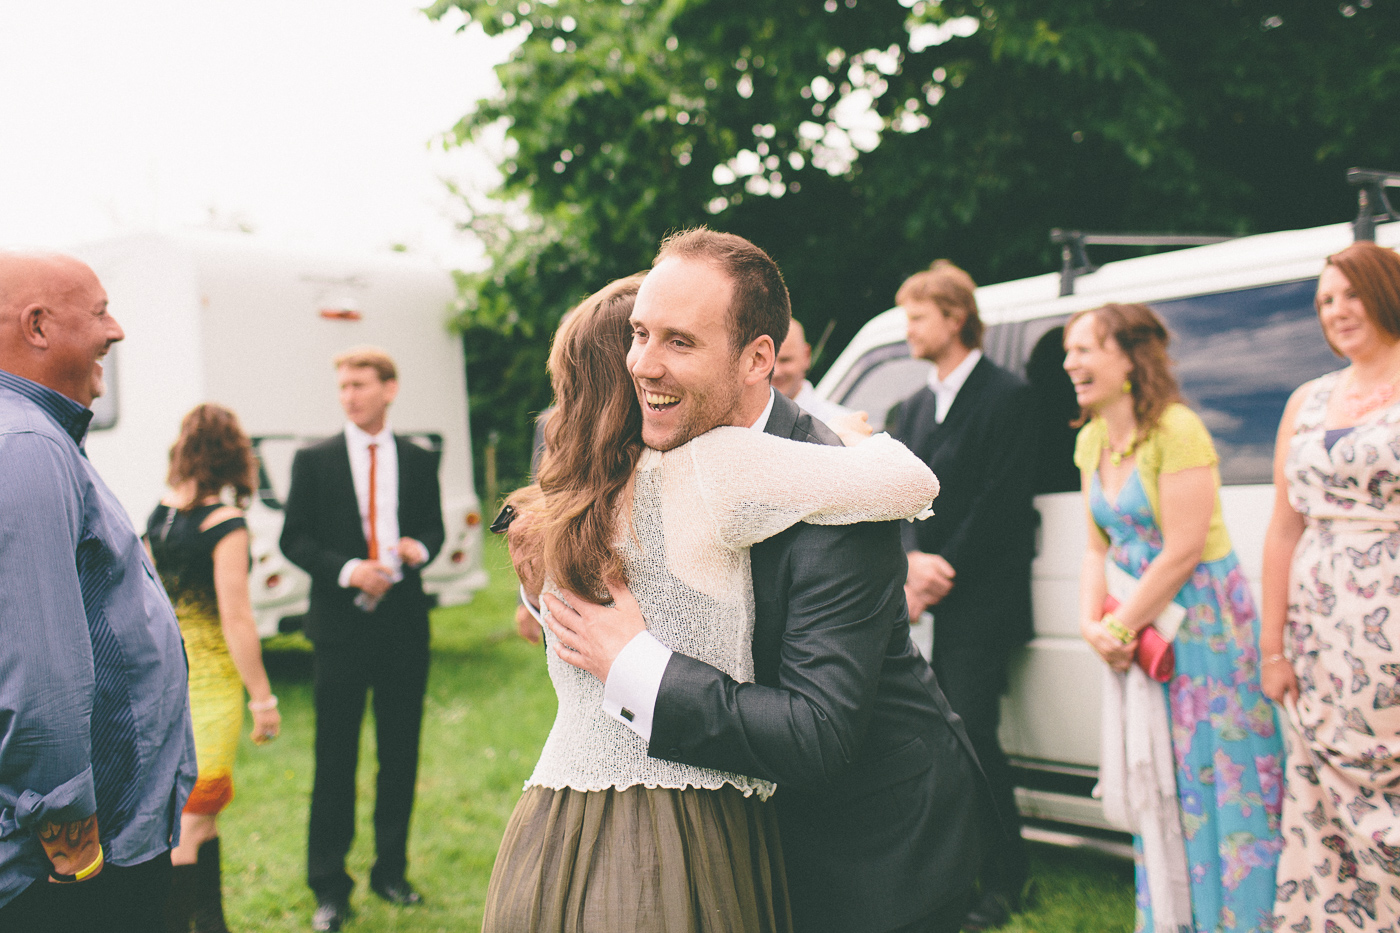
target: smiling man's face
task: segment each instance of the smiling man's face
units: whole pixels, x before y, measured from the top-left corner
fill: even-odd
[[[730,335],[730,305],[733,294],[733,283],[719,267],[699,259],[675,257],[662,260],[648,275],[640,288],[631,318],[633,339],[627,362],[635,383],[642,414],[642,438],[649,448],[671,450],[717,426],[735,423],[745,388],[740,354],[735,354]]]
[[[60,271],[49,290],[49,300],[45,306],[46,321],[40,321],[49,344],[46,363],[52,378],[51,387],[87,407],[105,391],[102,361],[113,344],[125,338],[123,330],[108,310],[108,297],[92,269],[74,260],[64,260],[53,263]]]

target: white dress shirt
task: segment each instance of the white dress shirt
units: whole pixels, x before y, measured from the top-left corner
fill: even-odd
[[[963,361],[949,373],[948,378],[940,380],[936,367],[930,372],[928,382],[936,398],[935,421],[941,424],[945,419],[959,392],[977,363],[982,357],[981,349],[973,349]]]
[[[367,543],[370,538],[369,515],[369,481],[370,463],[369,444],[376,444],[376,531],[379,548],[378,560],[390,568],[396,581],[402,577],[398,545],[400,538],[398,515],[398,471],[397,448],[391,427],[387,423],[379,433],[371,435],[350,422],[344,428],[353,483],[363,530]],[[351,574],[362,560],[353,557],[341,569],[338,580],[341,587],[348,588]]]

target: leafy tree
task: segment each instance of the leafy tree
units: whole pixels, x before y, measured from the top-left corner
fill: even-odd
[[[508,148],[497,198],[509,209],[479,211],[472,227],[486,239],[494,263],[485,274],[460,278],[477,432],[501,431],[503,474],[518,478],[528,462],[530,414],[549,404],[543,365],[549,334],[563,311],[603,283],[646,266],[665,232],[699,223],[743,234],[767,249],[785,271],[797,316],[815,332],[834,321],[832,345],[839,348],[866,319],[889,305],[899,281],[937,256],[951,257],[981,281],[1000,281],[1056,268],[1049,228],[1245,233],[1326,223],[1350,217],[1355,200],[1341,179],[1348,164],[1399,168],[1400,6],[1393,0],[1202,0],[1188,5],[1116,0],[440,0],[428,12],[437,17],[454,5],[492,34],[517,29],[523,42],[498,72],[503,92],[458,123],[454,139],[465,144],[504,122]]]

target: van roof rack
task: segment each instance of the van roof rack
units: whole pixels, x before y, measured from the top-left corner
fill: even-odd
[[[1347,173],[1347,182],[1358,189],[1358,215],[1353,224],[1354,239],[1358,241],[1374,241],[1376,223],[1400,220],[1400,214],[1389,204],[1385,188],[1400,188],[1400,172],[1390,172],[1352,167]]]
[[[1221,242],[1234,238],[1229,236],[1213,235],[1141,234],[1105,234],[1055,228],[1050,231],[1050,242],[1060,245],[1062,262],[1059,296],[1073,295],[1075,280],[1080,276],[1091,273],[1099,267],[1089,261],[1086,249],[1088,245],[1165,246],[1195,246]]]

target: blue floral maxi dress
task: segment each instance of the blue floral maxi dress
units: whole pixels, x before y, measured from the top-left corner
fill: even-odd
[[[1196,932],[1271,930],[1276,864],[1282,844],[1280,832],[1282,742],[1277,730],[1273,706],[1262,694],[1259,681],[1258,617],[1248,584],[1232,551],[1222,558],[1200,564],[1174,599],[1188,611],[1174,642],[1176,671],[1166,689]],[[1113,505],[1107,500],[1095,471],[1089,500],[1094,520],[1109,537],[1109,559],[1138,579],[1163,547],[1163,540],[1137,470],[1133,471]],[[1137,878],[1137,932],[1154,929],[1146,877],[1139,851]]]
[[[1290,503],[1307,521],[1291,565],[1286,647],[1300,685],[1290,738],[1284,815],[1285,845],[1278,876],[1277,930],[1314,933],[1400,932],[1400,621],[1400,406],[1391,406],[1364,423],[1330,438],[1324,428],[1327,405],[1340,373],[1316,379],[1300,409],[1285,468]]]

